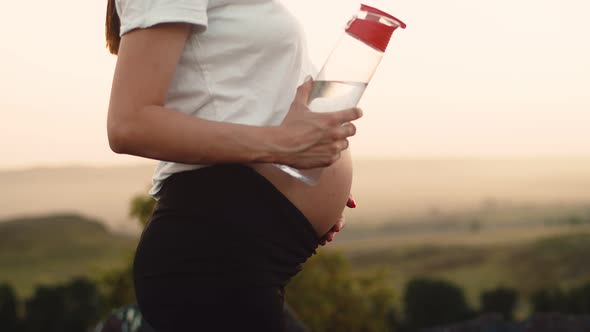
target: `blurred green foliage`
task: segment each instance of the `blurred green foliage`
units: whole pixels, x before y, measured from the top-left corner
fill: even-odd
[[[556,287],[545,289],[541,289],[533,293],[531,297],[531,301],[533,308],[534,312],[540,313],[541,312],[562,312],[562,313],[567,311],[567,298],[565,293],[561,289]]]
[[[465,299],[463,291],[461,288],[447,281],[418,278],[410,281],[406,286],[404,298],[405,326],[409,331],[467,320],[475,317],[475,312],[470,308]]]
[[[588,283],[566,290],[560,288],[554,287],[546,289],[540,289],[533,293],[530,299],[535,313],[541,313],[554,312],[561,313],[584,314],[590,314],[590,283]]]
[[[497,313],[501,314],[504,320],[509,321],[513,320],[514,313],[518,299],[518,294],[516,290],[510,288],[500,287],[493,290],[484,291],[480,297],[480,311],[483,313]]]
[[[146,226],[156,206],[157,202],[152,196],[148,195],[140,195],[142,194],[134,196],[131,201],[130,212],[130,216],[135,219],[144,227]]]
[[[305,265],[303,271],[293,278],[286,290],[286,300],[313,332],[348,331],[370,332],[375,331],[393,331],[396,323],[396,317],[394,305],[394,291],[389,282],[389,276],[386,270],[377,270],[359,275],[354,273],[349,262],[342,254],[320,254],[311,258]]]
[[[403,289],[411,279],[424,277],[448,280],[464,288],[466,300],[473,307],[477,307],[480,301],[480,294],[484,291],[502,286],[515,289],[522,298],[528,299],[536,290],[554,287],[571,288],[590,282],[590,264],[588,264],[588,252],[590,252],[590,233],[585,229],[562,234],[549,234],[537,239],[465,244],[452,242],[409,244],[397,244],[394,239],[387,243],[368,244],[362,247],[356,247],[352,244],[338,247],[350,260],[354,271],[362,271],[375,267],[383,267],[391,271],[391,282],[396,290]],[[522,318],[532,312],[528,301],[521,301],[517,303],[515,317]]]
[[[45,332],[84,331],[94,324],[98,322],[103,313],[104,303],[96,285],[92,282],[84,278],[77,278],[65,284],[54,286],[39,286],[32,297],[26,301],[26,313],[24,321],[24,330],[27,332],[34,332],[43,331]]]
[[[16,331],[19,321],[17,313],[17,300],[15,292],[11,285],[4,283],[0,284],[0,331]]]
[[[576,314],[590,314],[590,283],[586,283],[569,291],[568,295],[569,299],[569,312]]]
[[[125,267],[118,269],[114,269],[104,274],[99,280],[99,284],[103,293],[106,307],[112,310],[118,308],[126,306],[135,303],[135,292],[133,283],[132,262],[129,262]]]

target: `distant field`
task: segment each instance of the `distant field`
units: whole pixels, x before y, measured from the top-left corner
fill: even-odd
[[[423,277],[440,278],[451,281],[464,288],[471,305],[477,308],[480,292],[501,286],[516,288],[523,297],[517,312],[524,317],[529,312],[527,297],[538,288],[558,286],[567,287],[583,282],[590,282],[590,266],[588,256],[590,249],[590,204],[527,205],[492,205],[462,211],[426,214],[419,216],[402,218],[394,223],[370,227],[353,223],[349,228],[339,234],[335,242],[324,250],[342,252],[351,259],[354,269],[359,271],[386,266],[390,272],[392,283],[400,293],[406,282],[413,277]]]
[[[429,221],[434,217],[440,221],[452,219],[455,214],[471,211],[480,216],[482,211],[501,211],[505,208],[517,207],[529,214],[534,208],[548,206],[553,207],[590,204],[590,159],[415,159],[393,160],[356,160],[353,193],[359,205],[357,209],[347,211],[349,225],[367,226],[387,222],[400,223]],[[135,166],[101,168],[81,167],[47,168],[13,171],[0,171],[0,182],[4,188],[0,192],[0,219],[11,218],[18,216],[68,212],[77,213],[99,219],[112,230],[137,234],[140,228],[128,216],[130,198],[137,194],[146,194],[156,164]],[[498,214],[488,214],[497,223],[503,218]],[[511,220],[516,219],[514,210],[506,217]],[[548,213],[546,209],[540,212],[544,215]]]
[[[416,277],[440,278],[451,281],[464,288],[469,302],[476,308],[479,303],[479,294],[483,291],[502,286],[518,289],[522,299],[518,311],[523,316],[529,311],[527,299],[535,290],[546,287],[569,287],[590,281],[590,264],[588,264],[588,254],[590,250],[590,226],[567,227],[537,228],[532,230],[508,231],[501,231],[477,234],[464,233],[446,235],[442,234],[416,235],[405,237],[391,235],[389,240],[385,234],[378,239],[358,241],[340,242],[324,249],[329,252],[335,251],[344,253],[351,261],[355,270],[360,272],[385,266],[391,275],[391,281],[398,293],[400,302],[405,283],[410,279]]]

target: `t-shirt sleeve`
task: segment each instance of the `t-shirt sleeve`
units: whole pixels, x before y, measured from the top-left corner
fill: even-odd
[[[120,18],[121,23],[120,34],[121,36],[130,31],[139,28],[147,28],[162,23],[180,22],[193,24],[198,31],[204,31],[207,26],[207,10],[208,0],[116,0],[116,8]]]

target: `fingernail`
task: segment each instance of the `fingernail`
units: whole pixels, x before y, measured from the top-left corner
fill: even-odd
[[[307,77],[306,75],[305,82],[306,83],[312,80],[314,78],[310,75],[308,75]]]
[[[356,208],[357,206],[357,205],[354,199],[352,199],[351,202],[352,208]]]

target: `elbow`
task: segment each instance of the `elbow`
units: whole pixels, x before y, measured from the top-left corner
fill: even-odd
[[[131,140],[133,136],[131,134],[131,129],[129,125],[125,124],[115,124],[110,122],[107,129],[108,135],[108,139],[110,148],[114,153],[121,154],[131,154],[131,148],[132,144]]]

